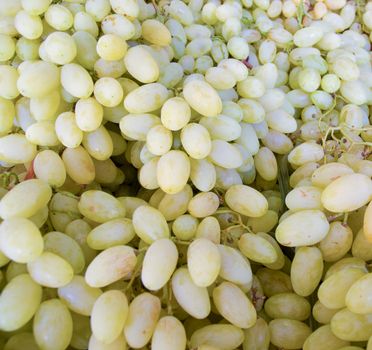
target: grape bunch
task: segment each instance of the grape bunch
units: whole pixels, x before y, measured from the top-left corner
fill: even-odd
[[[372,31],[372,1],[322,0],[5,0],[0,0],[0,350],[317,350],[372,350],[372,81],[371,49]]]

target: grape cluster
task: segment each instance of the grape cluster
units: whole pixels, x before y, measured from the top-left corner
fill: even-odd
[[[372,67],[371,62],[372,2],[337,0],[113,0],[0,0],[0,349],[7,350],[187,350],[372,350],[372,116]]]

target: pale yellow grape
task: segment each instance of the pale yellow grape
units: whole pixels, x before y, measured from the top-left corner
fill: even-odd
[[[262,139],[262,143],[272,151],[275,153],[282,154],[286,154],[292,150],[293,148],[293,144],[290,138],[284,134],[280,132],[273,130],[269,130],[269,131],[266,136]]]
[[[81,195],[78,207],[81,214],[92,220],[97,222],[102,223],[106,222],[110,220],[125,216],[125,209],[121,203],[113,196],[103,191],[95,190],[90,190],[85,192]]]
[[[282,109],[278,109],[276,110],[268,112],[265,119],[268,125],[271,129],[284,133],[290,133],[296,131],[297,127],[297,124],[295,119],[291,114],[286,111]]]
[[[308,209],[322,209],[321,198],[322,190],[317,187],[313,186],[298,186],[288,193],[285,200],[287,208],[293,211],[298,211]]]
[[[106,34],[101,36],[98,40],[97,45],[97,52],[100,57],[106,60],[112,61],[119,60],[123,58],[127,50],[128,45],[127,45],[126,41],[117,35],[113,34]]]
[[[14,18],[14,26],[20,35],[28,39],[36,39],[41,36],[43,31],[43,27],[42,22],[40,17],[36,15],[32,15],[27,12],[22,10],[18,12]]]
[[[291,247],[316,244],[317,243],[324,239],[328,232],[329,228],[329,224],[324,213],[319,210],[303,210],[296,212],[283,220],[276,229],[275,234],[277,240],[280,244]]]
[[[106,344],[112,343],[121,333],[128,315],[128,301],[124,293],[118,290],[112,290],[104,293],[98,298],[94,304],[91,316],[91,326],[94,337]]]
[[[33,215],[47,204],[51,198],[52,192],[48,184],[38,179],[30,179],[22,182],[18,184],[3,197],[0,203],[0,216],[4,219],[15,217],[29,217]]]
[[[93,335],[91,335],[89,339],[89,343],[84,347],[89,347],[90,350],[126,350],[127,348],[127,344],[125,338],[123,334],[120,335],[120,336],[115,339],[112,343],[108,344],[104,343],[100,341]]]
[[[296,166],[300,166],[306,163],[311,162],[316,162],[320,160],[324,157],[324,152],[322,147],[316,143],[311,141],[306,141],[293,149],[288,155],[288,161],[292,164]]]
[[[190,344],[192,348],[197,347],[197,348],[202,345],[208,345],[212,347],[212,349],[218,349],[233,350],[237,348],[242,344],[244,339],[244,335],[243,331],[239,328],[233,325],[229,324],[213,324],[201,328],[195,331],[191,337]]]
[[[180,268],[175,271],[172,277],[171,284],[172,282],[172,291],[178,303],[186,312],[192,316],[197,319],[204,319],[209,315],[211,308],[208,292],[205,287],[197,287],[192,280],[187,268]]]
[[[325,91],[329,93],[334,93],[340,88],[341,82],[337,75],[331,73],[323,76],[321,80],[321,88]]]
[[[49,209],[46,205],[45,207],[41,208],[38,212],[29,218],[29,220],[33,222],[39,229],[43,226],[46,221],[47,221],[49,213]]]
[[[181,191],[176,194],[164,194],[164,197],[162,197],[158,205],[158,210],[163,214],[165,219],[168,221],[174,220],[182,214],[186,213],[189,200],[192,198],[193,194],[191,187],[189,185],[185,185],[185,186]]]
[[[131,347],[138,348],[145,346],[150,340],[152,336],[159,318],[161,309],[161,303],[159,298],[149,293],[142,293],[134,298],[130,304],[127,320],[124,329],[124,334],[127,342]]]
[[[113,150],[113,142],[111,137],[107,129],[101,124],[96,130],[89,132],[84,133],[82,143],[86,151],[94,158],[101,161],[109,159],[112,154]]]
[[[116,132],[109,130],[108,131],[112,140],[113,145],[113,149],[112,156],[117,156],[123,154],[127,148],[127,143],[126,141],[119,132]]]
[[[52,27],[57,30],[64,31],[72,27],[73,23],[73,16],[71,12],[65,7],[61,5],[57,4],[50,6],[44,15],[44,17],[47,23]]]
[[[221,265],[221,257],[219,251],[217,247],[214,243],[207,239],[203,238],[198,238],[192,242],[188,248],[187,253],[187,260],[188,268],[191,278],[196,285],[200,287],[206,287],[211,285],[216,279],[220,271]]]
[[[328,308],[334,309],[338,309],[342,308],[346,306],[345,299],[347,293],[350,288],[357,280],[365,275],[365,272],[359,269],[355,268],[349,268],[336,272],[327,278],[320,286],[318,290],[318,296],[319,300],[322,304]]]
[[[369,296],[371,294],[372,282],[372,274],[368,273],[359,279],[354,283],[352,285],[348,291],[345,300],[347,308],[351,311],[355,313],[362,314],[367,314],[372,312],[371,302]]]
[[[141,280],[144,286],[148,289],[154,291],[161,289],[170,279],[176,267],[178,258],[178,253],[176,245],[170,240],[166,238],[160,239],[153,242],[147,250],[143,262],[141,274]]]
[[[120,84],[116,79],[109,77],[103,77],[96,81],[94,87],[94,96],[98,102],[102,105],[106,107],[114,107],[118,105],[122,101],[123,97],[123,92],[122,88]]]
[[[194,235],[198,238],[204,238],[208,239],[214,243],[218,244],[220,243],[221,235],[221,230],[220,225],[218,221],[215,217],[211,216],[208,216],[201,221],[196,231],[196,235]],[[222,270],[222,265],[221,268]]]
[[[347,212],[355,210],[367,204],[372,199],[372,182],[370,178],[363,174],[346,174],[331,182],[324,190],[321,197],[322,203],[326,209],[335,212]]]
[[[160,158],[157,169],[157,177],[158,183],[160,187],[163,191],[167,193],[172,194],[179,192],[186,184],[189,178],[190,172],[190,161],[188,157],[185,152],[176,150],[171,150]]]
[[[331,182],[344,175],[351,174],[354,172],[350,167],[345,164],[341,163],[329,163],[321,166],[315,170],[311,177],[311,180],[314,185],[320,187],[324,187],[328,186]]]
[[[277,260],[278,256],[274,248],[268,241],[261,237],[257,235],[250,233],[244,233],[240,238],[238,242],[238,246],[240,251],[247,257],[251,260],[257,262],[264,264],[272,264]]]
[[[264,305],[265,311],[269,317],[273,319],[280,318],[286,318],[294,320],[303,321],[307,319],[310,315],[311,311],[310,303],[304,298],[294,293],[281,293],[270,297],[266,300]]]
[[[54,91],[49,94],[41,97],[30,98],[30,111],[32,115],[35,119],[39,121],[46,120],[53,120],[56,118],[56,114],[60,105],[61,100],[61,96],[58,91]]]
[[[136,18],[139,14],[139,6],[136,1],[131,0],[124,3],[119,0],[110,0],[111,7],[112,9],[115,13],[127,16],[130,18]]]
[[[331,66],[333,73],[334,73],[341,79],[345,81],[347,81],[354,80],[358,78],[360,73],[358,66],[355,62],[349,58],[345,57],[338,57],[333,61]]]
[[[142,240],[149,244],[150,244],[158,239],[165,238],[169,238],[169,228],[165,219],[162,213],[158,210],[147,205],[144,205],[139,207],[134,211],[132,220],[135,232]]]
[[[277,255],[277,258],[274,263],[270,264],[265,264],[265,266],[271,269],[275,270],[279,270],[283,268],[285,264],[285,257],[279,245],[275,239],[269,234],[264,232],[258,232],[257,234],[258,236],[263,238],[271,244],[275,250]]]
[[[233,169],[238,168],[242,165],[243,161],[242,156],[239,150],[233,145],[223,140],[212,140],[212,147],[208,157],[211,162],[221,167],[229,169]]]
[[[126,114],[120,121],[120,129],[124,136],[128,137],[131,139],[142,141],[146,141],[147,135],[151,128],[155,126],[160,124],[160,118],[153,114]]]
[[[168,129],[173,131],[182,129],[189,121],[191,117],[191,110],[187,102],[181,97],[172,97],[166,101],[163,105],[161,109],[161,121],[164,126]]]
[[[207,82],[195,80],[187,83],[184,87],[183,91],[184,97],[188,104],[199,113],[204,116],[208,116],[210,117],[217,116],[222,110],[222,103],[221,99],[214,88],[210,86]]]
[[[210,153],[212,146],[211,139],[207,129],[203,125],[196,123],[191,123],[182,128],[180,138],[181,136],[181,141],[182,145],[189,156],[195,159],[202,159],[206,157]]]
[[[278,222],[278,214],[273,210],[268,210],[263,216],[256,218],[250,217],[252,218],[248,218],[247,222],[247,226],[251,228],[253,232],[267,232],[271,231],[277,224]]]
[[[126,209],[126,217],[131,220],[134,212],[139,206],[146,205],[147,203],[146,201],[140,198],[127,196],[123,196],[125,197],[117,197],[118,200],[123,204]]]
[[[85,275],[85,279],[89,286],[94,287],[104,287],[126,276],[133,271],[137,261],[137,259],[132,247],[127,246],[115,246],[107,249],[97,255],[87,268]]]
[[[14,41],[11,36],[1,33],[0,36],[0,43],[2,50],[0,53],[0,61],[6,61],[12,58],[16,50],[16,45]]]
[[[199,123],[205,127],[209,132],[213,139],[221,139],[227,141],[232,141],[240,137],[241,133],[241,128],[237,121],[228,116],[220,115],[216,117],[203,117]]]
[[[81,131],[76,123],[75,114],[72,112],[64,112],[57,117],[55,124],[55,128],[57,136],[60,142],[65,146],[69,148],[75,148],[80,145],[83,139],[83,132]]]
[[[188,205],[188,210],[190,214],[197,218],[201,218],[212,215],[215,213],[219,206],[219,198],[215,193],[211,192],[203,192],[194,196],[190,201]]]
[[[33,279],[39,284],[45,287],[56,288],[62,287],[67,284],[72,280],[74,272],[71,266],[67,261],[55,254],[48,252],[43,252],[38,258],[28,263],[27,267],[30,274]]]
[[[75,63],[70,63],[65,65],[61,69],[61,83],[64,89],[73,96],[77,98],[88,98],[93,92],[93,81],[87,70],[85,70],[82,66]]]
[[[307,337],[311,334],[311,330],[305,323],[295,320],[282,318],[270,321],[269,325],[271,337],[271,343],[278,347],[282,347],[288,349],[297,349],[302,347]]]
[[[314,305],[312,310],[312,314],[315,320],[320,323],[322,324],[326,324],[330,323],[331,320],[334,314],[335,314],[340,310],[338,309],[331,309],[327,308],[322,304],[318,300]]]
[[[303,28],[299,30],[294,34],[293,39],[295,45],[299,47],[310,47],[317,43],[323,36],[323,31],[319,28],[312,26],[314,27]]]
[[[77,13],[76,13],[74,17],[74,29],[76,32],[80,31],[84,31],[90,34],[94,37],[98,37],[98,27],[92,16],[89,13],[81,11]]]
[[[46,120],[44,121],[40,121],[33,124],[28,127],[26,131],[26,137],[30,142],[39,146],[53,147],[59,145],[60,143],[55,130],[55,124],[51,121]]]
[[[276,159],[273,153],[269,148],[265,147],[261,147],[257,154],[256,154],[254,158],[256,170],[260,174],[262,178],[268,181],[271,181],[277,178],[278,170]]]
[[[252,271],[250,265],[249,260],[245,259],[239,251],[234,248],[220,244],[218,244],[217,247],[220,253],[221,259],[221,267],[219,272],[219,276],[228,281],[240,285],[249,284],[252,280]]]
[[[62,350],[66,348],[70,342],[72,337],[72,331],[73,327],[71,314],[66,306],[58,299],[50,299],[42,303],[36,313],[33,322],[33,333],[36,341],[39,347],[46,350]]]
[[[146,144],[150,152],[155,155],[162,155],[168,152],[171,148],[173,140],[172,132],[168,129],[162,125],[157,125],[152,127],[147,134],[146,139]]]
[[[213,88],[221,90],[233,88],[236,84],[236,80],[233,74],[228,70],[224,68],[218,67],[210,67],[205,73],[205,78],[206,80]]]
[[[70,176],[72,180],[79,184],[89,184],[94,180],[95,176],[95,168],[92,159],[87,151],[83,147],[79,146],[76,148],[67,148],[63,151],[62,155],[62,159],[64,163],[66,170],[67,174]]]
[[[129,19],[124,16],[119,15],[115,14],[110,15],[105,17],[102,22],[101,27],[104,34],[115,34],[121,37],[122,39],[127,40],[133,37],[135,33],[135,28],[133,23]]]
[[[158,322],[155,329],[152,337],[151,346],[152,350],[184,350],[186,347],[186,342],[187,342],[185,329],[183,325],[176,317],[172,316],[163,316]]]
[[[368,91],[365,85],[359,80],[354,80],[350,81],[343,81],[341,84],[340,90],[339,90],[344,98],[349,102],[354,104],[359,105],[366,103],[368,94]]]
[[[15,108],[13,102],[5,99],[6,98],[0,97],[0,111],[2,118],[0,128],[0,136],[6,135],[12,130],[15,113]],[[0,72],[1,74],[1,69]],[[1,80],[0,83],[1,85]]]
[[[321,251],[315,247],[302,247],[298,248],[293,259],[290,271],[290,276],[293,288],[296,293],[301,296],[308,296],[315,290],[319,283],[322,276],[323,270],[323,263]],[[305,275],[308,278],[304,278]]]
[[[33,334],[28,332],[23,332],[14,335],[9,338],[4,347],[4,350],[14,350],[21,349],[38,350],[39,348],[36,343]]]
[[[65,286],[58,289],[58,295],[61,300],[67,305],[69,309],[81,315],[90,316],[92,311],[93,306],[98,297],[103,293],[100,289],[89,286],[85,281],[84,277],[76,275],[69,284]]]
[[[69,63],[73,61],[77,54],[77,48],[75,43],[73,39],[69,34],[62,32],[53,32],[48,36],[42,44],[43,49],[44,49],[49,61],[53,63],[61,65]]]
[[[137,88],[132,91],[125,97],[124,102],[124,106],[129,113],[146,113],[154,111],[160,108],[167,99],[168,97],[168,91],[165,86],[159,83],[153,83],[149,84],[146,84]]]
[[[59,232],[53,231],[48,233],[44,237],[44,250],[55,254],[59,256],[68,262],[72,267],[75,273],[80,273],[84,269],[85,265],[85,261],[83,252],[81,248],[77,242],[66,234]]]
[[[42,97],[49,94],[53,91],[59,87],[60,81],[60,71],[55,65],[51,63],[38,60],[31,63],[20,72],[19,78],[17,82],[17,87],[20,93],[24,96],[31,98],[35,98]],[[61,78],[63,83],[63,73]]]
[[[96,130],[100,126],[102,122],[103,116],[103,110],[102,106],[98,103],[96,99],[89,97],[90,98],[82,99],[78,100],[75,106],[75,120],[77,125],[82,131],[89,132]]]
[[[209,191],[215,186],[216,180],[216,171],[214,165],[206,159],[190,159],[191,168],[190,177],[191,181],[198,190],[203,191]]]
[[[354,239],[352,247],[352,253],[354,257],[360,258],[366,261],[371,260],[371,253],[372,253],[371,249],[372,243],[364,233],[363,229],[360,229],[357,233],[357,234],[354,238]]]
[[[366,273],[368,272],[365,261],[358,257],[346,257],[344,258],[343,258],[337,262],[333,263],[328,269],[325,274],[324,278],[326,279],[335,273],[339,271],[351,268],[354,269],[358,269]]]
[[[268,208],[268,203],[265,197],[260,193],[256,190],[251,187],[244,185],[234,185],[229,188],[225,194],[225,201],[228,206],[233,210],[243,215],[251,217],[259,217],[263,215],[267,212]]]
[[[0,308],[1,312],[0,317],[0,328],[5,331],[11,331],[19,329],[29,321],[34,315],[41,302],[42,294],[42,290],[40,286],[32,280],[28,274],[21,274],[10,281],[4,288],[0,297]],[[27,297],[28,302],[25,301]]]
[[[164,24],[157,20],[151,19],[146,19],[142,24],[142,36],[144,39],[152,44],[163,46],[169,45],[171,42],[171,35],[168,29]]]
[[[312,176],[312,175],[318,167],[319,169],[319,164],[315,162],[309,162],[299,167],[290,175],[289,179],[289,183],[292,188],[296,187],[300,181],[301,182],[304,179]],[[319,186],[316,182],[312,185],[319,187],[323,186]],[[331,164],[336,164],[334,163],[328,163]]]
[[[320,327],[313,332],[306,340],[303,346],[303,350],[320,350],[339,349],[343,346],[350,344],[348,342],[340,339],[334,335],[331,329],[330,325],[325,325]]]
[[[57,193],[53,196],[49,206],[51,212],[50,218],[52,222],[53,227],[58,230],[63,231],[65,230],[67,224],[71,222],[74,219],[80,217],[80,214],[77,207],[78,202],[77,199],[62,193]],[[69,182],[68,186],[71,186],[71,181],[69,178],[68,182]]]
[[[227,43],[227,48],[232,57],[236,59],[242,60],[247,58],[249,54],[250,50],[248,44],[244,38],[236,36],[235,36],[231,38],[230,38]]]
[[[92,248],[96,250],[103,250],[116,245],[124,245],[128,243],[134,238],[135,234],[133,226],[131,220],[124,218],[119,218],[108,221],[96,227],[88,234],[87,239],[87,244]]]
[[[364,215],[363,226],[363,232],[365,236],[366,239],[370,242],[372,242],[372,206],[371,202],[370,202],[367,207]]]
[[[336,313],[332,319],[330,324],[333,334],[337,337],[343,340],[350,341],[365,341],[369,339],[372,334],[372,321],[371,314],[357,314],[353,313],[346,308]]]
[[[329,231],[327,235],[323,240],[319,242],[319,248],[322,253],[324,261],[336,261],[343,257],[350,249],[352,245],[353,241],[353,233],[350,227],[338,221],[331,223]]]
[[[143,83],[149,83],[154,82],[158,79],[159,75],[159,67],[156,61],[152,56],[150,52],[146,48],[143,44],[129,48],[125,56],[124,60],[126,68],[132,77]],[[137,64],[141,61],[141,65]]]
[[[264,95],[265,91],[265,87],[262,81],[258,78],[249,76],[244,80],[238,82],[237,86],[237,90],[238,94],[244,98],[250,99],[253,98],[258,98]]]
[[[243,350],[257,349],[265,349],[269,347],[270,341],[270,335],[268,326],[265,320],[261,318],[257,318],[255,325],[248,329],[244,331],[244,335]]]
[[[1,79],[0,80],[0,96],[5,99],[12,99],[16,98],[19,94],[19,92],[17,88],[17,80],[19,76],[18,72],[17,71],[14,67],[5,65],[1,65],[0,68]],[[0,105],[2,107],[3,103],[3,101]]]
[[[159,188],[159,185],[157,180],[157,176],[156,174],[158,162],[160,158],[158,157],[154,157],[141,167],[138,174],[138,180],[142,187],[151,190]]]
[[[257,317],[256,311],[252,303],[240,288],[234,284],[230,282],[224,282],[213,290],[213,300],[216,307],[219,312],[223,317],[234,325],[241,328],[249,328],[255,324]]]
[[[172,231],[177,238],[181,240],[190,240],[194,238],[199,222],[197,218],[193,216],[188,214],[184,214],[176,218],[172,224]]]

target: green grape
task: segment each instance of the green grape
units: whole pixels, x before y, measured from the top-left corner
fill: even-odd
[[[51,299],[41,303],[41,304],[35,315],[33,323],[33,331],[36,342],[38,346],[44,349],[65,349],[71,341],[73,329],[72,318],[68,308],[58,299]]]
[[[142,293],[132,300],[129,306],[128,314],[124,329],[124,333],[127,343],[132,347],[139,348],[146,345],[150,340],[155,330],[159,317],[161,309],[160,299],[148,293]]]
[[[85,275],[85,279],[88,285],[92,287],[98,288],[106,286],[126,276],[134,270],[137,260],[136,256],[134,253],[133,248],[122,245],[112,247],[108,248],[96,256],[87,268]]]
[[[0,308],[1,312],[0,321],[0,328],[5,331],[11,331],[19,329],[32,319],[40,304],[42,296],[42,288],[36,283],[32,279],[28,274],[21,274],[10,281],[3,290],[0,299]],[[26,297],[28,302],[24,303]]]

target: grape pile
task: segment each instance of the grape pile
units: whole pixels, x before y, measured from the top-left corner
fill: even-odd
[[[152,0],[0,0],[0,350],[270,350],[372,350],[372,116],[372,67],[371,62],[372,2],[339,0]]]

